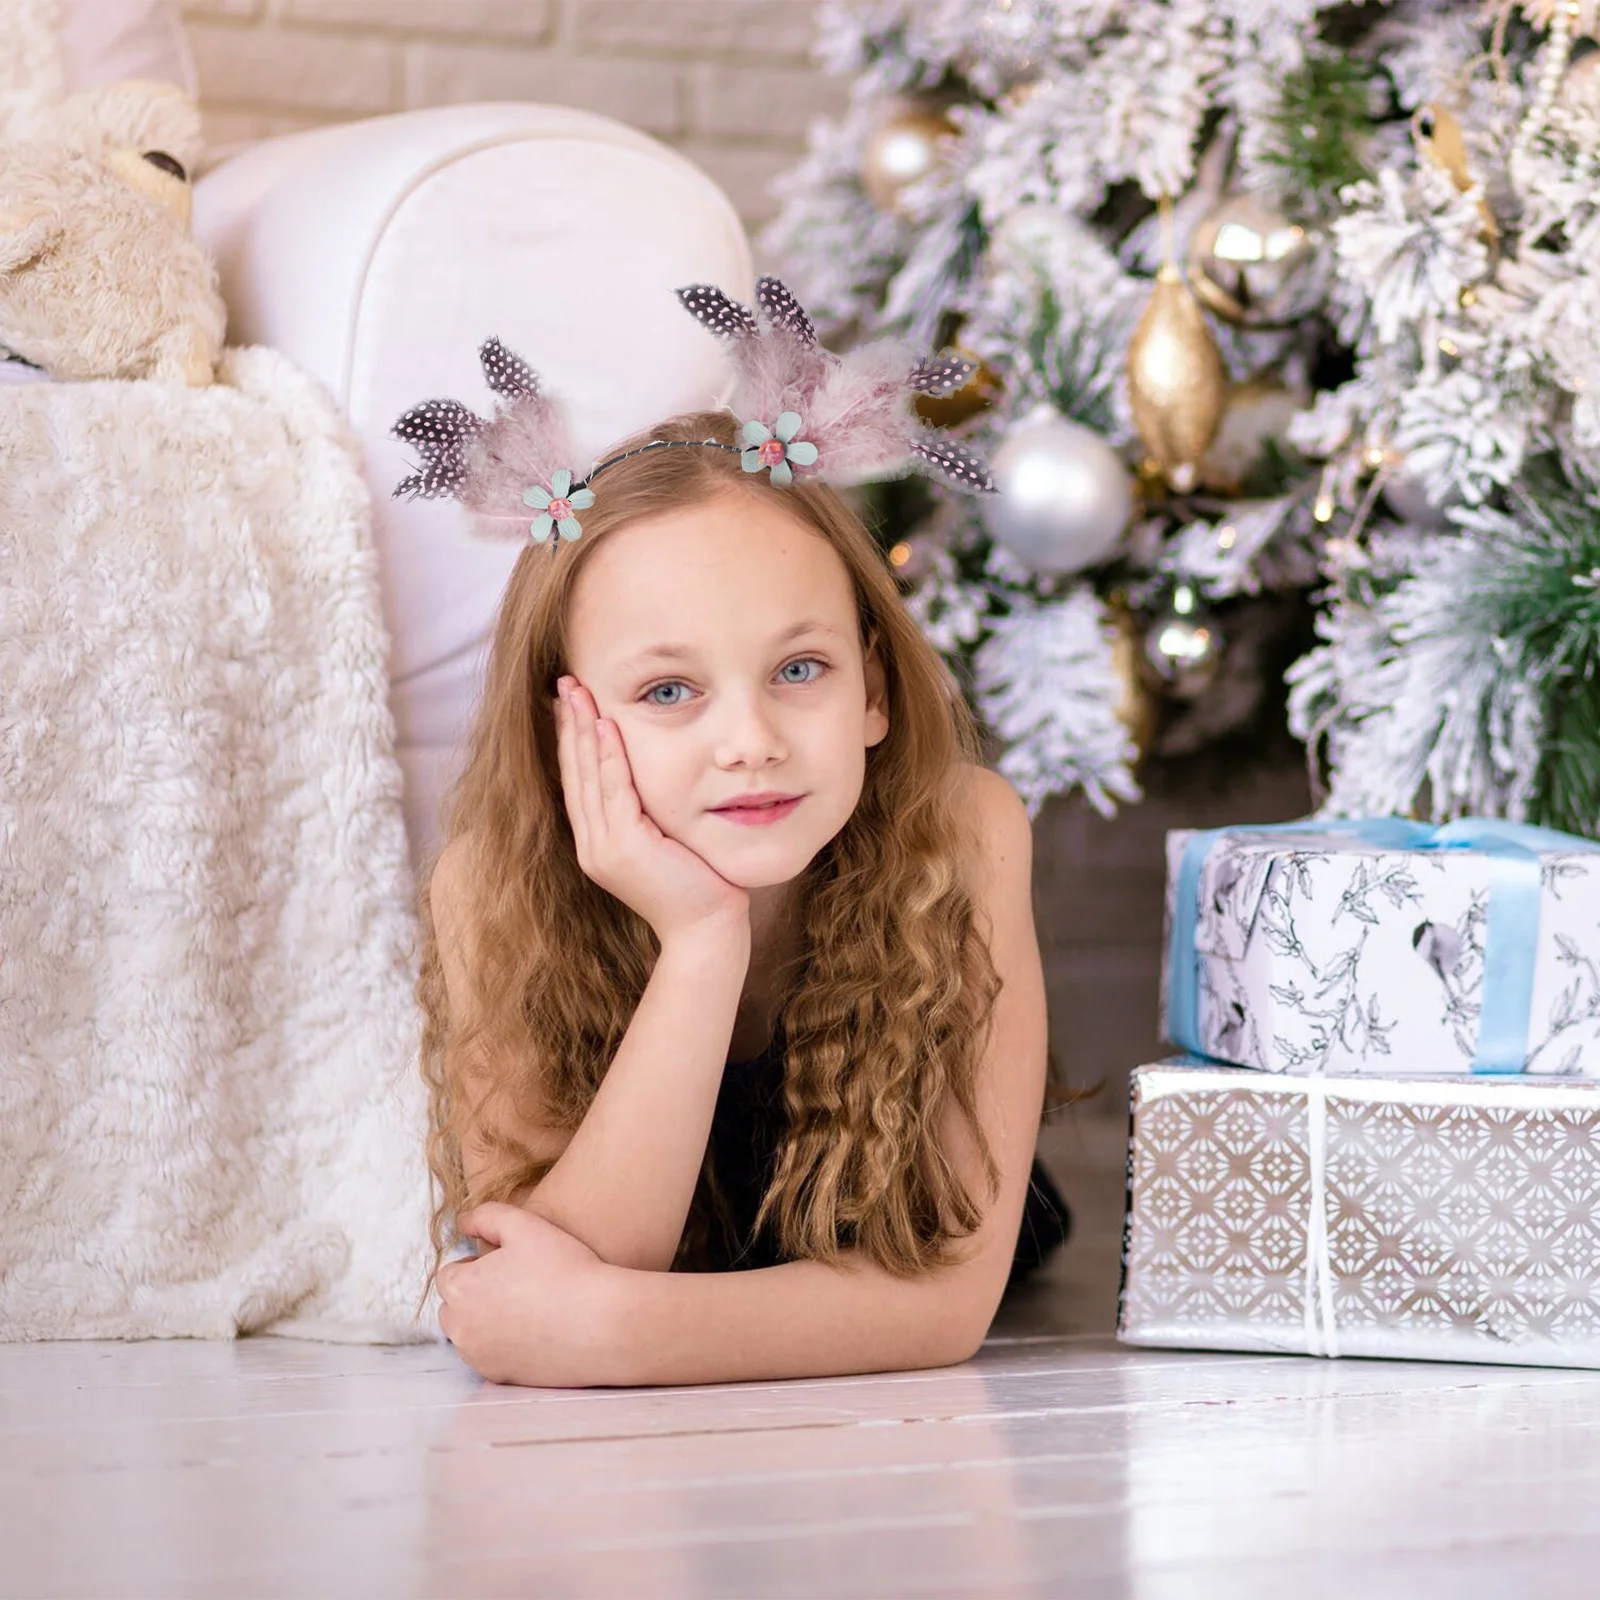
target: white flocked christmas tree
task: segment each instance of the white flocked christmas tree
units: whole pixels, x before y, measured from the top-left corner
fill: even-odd
[[[911,606],[1002,747],[997,762],[1036,813],[1050,795],[1080,789],[1102,812],[1139,797],[1138,764],[1257,730],[1274,710],[1310,748],[1323,808],[1333,814],[1500,815],[1600,834],[1600,0],[1326,2],[1315,0],[837,0],[819,7],[818,59],[852,81],[847,112],[816,126],[762,245],[834,346],[889,333],[981,363],[960,395],[919,405],[993,461],[1001,495],[977,498],[918,483],[881,486],[875,509]]]

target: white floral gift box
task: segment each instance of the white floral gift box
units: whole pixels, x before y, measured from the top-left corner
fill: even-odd
[[[1289,1078],[1196,1062],[1192,1057],[1137,1069],[1132,1084],[1132,1127],[1118,1337],[1127,1344],[1186,1348],[1600,1368],[1600,1081],[1550,1078]]]
[[[1392,818],[1350,822],[1318,821],[1168,833],[1167,953],[1161,990],[1164,1036],[1183,1049],[1220,1062],[1298,1075],[1382,1073],[1391,1076],[1517,1072],[1600,1076],[1600,850],[1590,841],[1545,829],[1473,818],[1439,828]]]

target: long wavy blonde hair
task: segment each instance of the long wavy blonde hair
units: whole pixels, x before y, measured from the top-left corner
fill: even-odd
[[[981,763],[981,732],[956,683],[904,607],[889,568],[862,522],[829,487],[812,482],[780,488],[746,474],[732,451],[685,448],[650,451],[607,467],[580,539],[557,552],[530,544],[514,568],[503,597],[463,770],[445,799],[441,839],[421,875],[423,1068],[430,1099],[429,1163],[439,1190],[433,1225],[436,1265],[455,1238],[455,1216],[480,1202],[521,1198],[550,1169],[496,1129],[495,1104],[568,1130],[577,1128],[624,1036],[660,949],[650,925],[582,872],[565,812],[551,703],[562,672],[569,597],[583,567],[619,527],[719,495],[772,495],[836,550],[853,579],[864,652],[876,643],[885,674],[889,731],[867,754],[862,795],[848,823],[810,863],[797,884],[801,949],[779,975],[788,1133],[755,1226],[771,1225],[784,1257],[830,1260],[851,1245],[896,1275],[910,1275],[952,1258],[951,1244],[980,1225],[985,1205],[963,1183],[936,1136],[951,1103],[971,1125],[991,1197],[999,1172],[977,1116],[976,1081],[1000,984],[962,870],[977,845],[973,820],[958,803],[960,766]],[[451,1017],[431,908],[431,869],[443,847],[466,835],[474,961],[470,1018]],[[706,1267],[716,1230],[736,1254],[710,1159],[704,1163],[674,1267]],[[724,411],[687,415],[637,438],[734,441],[734,419]],[[469,1130],[492,1151],[488,1172],[468,1185],[460,1152]],[[474,1062],[500,1063],[486,1098]]]

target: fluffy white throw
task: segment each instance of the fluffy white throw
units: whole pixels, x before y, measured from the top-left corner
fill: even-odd
[[[272,350],[228,350],[215,388],[188,389],[141,381],[0,387],[0,1338],[228,1336],[258,1330],[343,1341],[437,1337],[433,1308],[415,1316],[428,1262],[424,1098],[418,1073],[417,928],[387,693],[388,646],[358,444],[322,389]]]

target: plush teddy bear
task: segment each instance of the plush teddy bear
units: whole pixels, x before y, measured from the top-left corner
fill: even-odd
[[[199,110],[182,90],[162,82],[130,80],[90,90],[52,104],[16,107],[0,133],[0,346],[65,382],[107,378],[150,378],[196,386],[212,383],[227,319],[215,265],[191,235],[191,172],[202,151]]]

